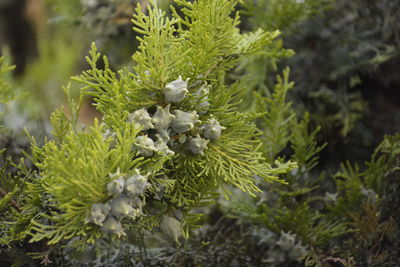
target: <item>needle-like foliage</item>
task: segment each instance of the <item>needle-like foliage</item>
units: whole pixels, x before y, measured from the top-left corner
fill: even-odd
[[[238,59],[258,52],[278,35],[260,30],[253,33],[241,34],[238,29],[239,17],[237,13],[232,15],[237,1],[223,0],[201,0],[193,2],[177,0],[178,9],[172,9],[173,18],[168,18],[152,0],[146,15],[139,4],[133,17],[134,29],[141,35],[139,48],[132,58],[134,63],[132,69],[112,70],[106,57],[101,57],[94,43],[87,59],[91,69],[72,79],[83,85],[80,96],[89,95],[94,98],[94,104],[102,116],[101,122],[96,121],[92,127],[81,129],[77,123],[80,101],[76,103],[70,99],[71,119],[58,110],[52,116],[54,140],[49,141],[42,147],[33,144],[33,160],[39,169],[30,180],[21,213],[7,235],[16,234],[16,226],[23,234],[18,237],[31,236],[31,241],[46,240],[49,245],[72,239],[92,243],[99,239],[113,240],[127,236],[131,230],[153,230],[157,225],[176,242],[183,233],[187,236],[198,216],[191,213],[194,207],[205,205],[216,196],[216,189],[221,188],[228,197],[226,186],[233,185],[252,195],[260,190],[255,183],[260,177],[266,181],[280,181],[276,175],[290,170],[296,164],[267,161],[259,150],[261,143],[258,131],[253,121],[260,114],[245,114],[238,111],[235,96],[242,87],[225,83],[226,72],[236,66]]]
[[[6,64],[4,57],[0,57],[0,103],[4,103],[9,101],[13,99],[15,97],[15,93],[11,85],[8,80],[8,76],[10,72],[14,69],[14,66],[10,66]]]

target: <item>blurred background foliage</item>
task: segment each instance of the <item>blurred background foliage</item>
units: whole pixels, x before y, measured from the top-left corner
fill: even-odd
[[[130,255],[136,253],[129,263],[158,266],[396,266],[400,260],[400,229],[399,195],[400,137],[396,133],[400,131],[400,1],[394,0],[245,0],[239,8],[242,18],[241,30],[246,31],[261,28],[268,31],[280,30],[280,37],[257,56],[247,58],[226,78],[234,82],[240,79],[249,90],[240,94],[243,110],[267,112],[266,116],[259,119],[258,126],[263,133],[264,143],[263,152],[270,159],[283,158],[292,159],[300,163],[297,170],[283,177],[290,185],[260,184],[264,191],[255,199],[239,191],[235,192],[230,200],[221,199],[210,209],[204,210],[204,227],[195,231],[180,247],[168,242],[161,236],[145,235],[143,240],[134,240],[117,248],[104,244],[97,245],[105,250],[92,264],[99,266],[125,266]],[[10,75],[1,69],[0,74],[7,83],[8,92],[1,94],[4,99],[9,96],[11,87],[18,96],[16,101],[6,104],[1,101],[2,121],[0,144],[2,169],[14,174],[18,171],[11,163],[19,162],[24,150],[29,153],[29,143],[22,130],[25,126],[35,136],[44,136],[49,131],[47,122],[51,111],[65,102],[61,88],[69,83],[69,77],[87,68],[84,58],[91,42],[95,41],[100,51],[108,57],[112,68],[131,67],[131,56],[138,45],[130,22],[133,8],[141,0],[1,0],[0,4],[0,53],[17,67]],[[60,248],[52,248],[47,251],[56,266],[85,264],[93,253],[93,248],[64,257]],[[0,254],[18,264],[35,264],[35,260],[23,253],[37,251],[34,247],[3,248],[0,244]],[[81,121],[88,124],[98,115],[90,105],[91,100],[87,99],[81,115]],[[0,181],[1,197],[17,183],[6,183],[3,176]],[[172,2],[158,0],[159,5],[166,8]],[[144,252],[137,248],[144,242],[149,249]]]
[[[258,58],[248,67],[249,77],[257,77],[251,87],[268,95],[272,88],[275,75],[274,70],[290,66],[292,70],[291,78],[296,85],[290,96],[299,112],[310,111],[312,123],[322,127],[321,141],[327,141],[329,145],[322,157],[330,162],[334,160],[338,162],[348,159],[365,161],[385,134],[392,134],[399,131],[398,107],[400,102],[398,93],[399,83],[398,75],[400,46],[399,40],[400,22],[397,14],[400,8],[399,1],[324,1],[320,0],[302,1],[281,1],[265,0],[261,1],[244,1],[244,13],[247,19],[246,28],[262,28],[267,30],[280,29],[284,47],[295,51],[295,55],[290,57],[284,56],[279,68],[275,63]],[[263,72],[259,72],[259,67],[265,68]]]

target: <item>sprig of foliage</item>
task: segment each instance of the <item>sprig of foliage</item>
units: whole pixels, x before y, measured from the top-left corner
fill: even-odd
[[[278,82],[276,84],[271,97],[265,97],[255,91],[255,95],[257,100],[257,111],[262,112],[266,112],[266,115],[259,119],[258,127],[264,131],[262,138],[263,140],[263,149],[269,159],[274,159],[280,151],[281,151],[286,147],[290,139],[291,135],[289,126],[293,124],[293,122],[296,118],[296,115],[293,110],[291,102],[286,101],[287,93],[294,85],[294,83],[289,81],[289,69],[286,69],[283,74],[283,77],[279,76],[277,78]]]
[[[259,226],[255,235],[259,236],[259,244],[265,244],[267,253],[264,257],[264,261],[270,263],[275,267],[291,260],[321,262],[319,256],[315,255],[315,251],[319,252],[327,248],[332,239],[340,237],[348,232],[348,228],[340,220],[327,216],[320,210],[315,209],[315,204],[324,205],[323,197],[317,196],[321,181],[326,175],[314,173],[314,168],[318,162],[318,154],[326,145],[319,145],[316,140],[319,127],[310,132],[309,117],[307,112],[302,120],[298,119],[291,103],[287,98],[288,91],[295,85],[289,81],[289,69],[285,69],[283,77],[278,76],[274,91],[270,97],[266,97],[256,94],[258,111],[265,111],[265,115],[258,119],[258,125],[262,130],[264,143],[262,148],[267,157],[273,159],[281,155],[289,156],[300,165],[289,173],[282,174],[281,178],[287,181],[288,185],[275,184],[271,185],[260,184],[263,190],[258,199],[252,199],[238,192],[234,196],[231,202],[222,201],[224,211],[243,222]],[[289,250],[294,252],[287,254]]]
[[[31,243],[43,240],[52,245],[74,238],[80,248],[99,239],[114,240],[125,237],[128,231],[152,230],[158,226],[177,242],[182,233],[186,235],[199,216],[191,212],[193,208],[204,205],[216,197],[216,189],[233,185],[251,194],[259,191],[255,176],[267,181],[281,181],[276,175],[294,168],[296,164],[267,161],[260,151],[260,133],[251,121],[260,114],[244,114],[239,112],[234,97],[239,88],[225,84],[226,71],[233,68],[241,57],[256,53],[273,40],[275,33],[258,31],[253,34],[240,34],[237,26],[239,22],[238,14],[231,16],[237,1],[200,0],[193,3],[178,0],[179,12],[173,8],[173,18],[167,18],[153,0],[146,15],[139,4],[133,19],[134,29],[141,34],[139,50],[133,55],[134,66],[131,70],[125,69],[115,72],[110,68],[107,57],[101,57],[94,43],[87,60],[91,68],[73,79],[83,85],[81,93],[94,98],[96,108],[102,113],[102,121],[89,128],[82,130],[77,124],[80,103],[74,103],[70,100],[71,120],[57,110],[51,117],[55,140],[47,141],[43,148],[33,143],[33,161],[39,170],[28,185],[23,210],[14,227],[9,229],[20,237],[31,236]],[[104,67],[100,69],[98,63],[103,63]]]
[[[311,132],[309,130],[310,120],[309,113],[304,114],[304,119],[297,123],[297,124],[292,130],[292,134],[290,140],[293,151],[292,159],[296,162],[302,167],[301,171],[305,173],[311,171],[318,163],[318,153],[326,147],[326,143],[320,146],[317,143],[317,135],[321,128],[319,126]]]
[[[375,265],[380,265],[387,262],[398,261],[398,255],[392,253],[392,248],[398,246],[399,226],[398,222],[394,218],[398,218],[399,210],[396,205],[399,201],[398,195],[399,161],[400,152],[399,147],[399,134],[392,136],[387,136],[376,149],[369,162],[367,161],[365,171],[359,165],[348,162],[342,165],[342,169],[335,177],[339,195],[336,203],[329,207],[330,212],[329,216],[335,216],[347,222],[354,233],[344,240],[344,245],[352,247],[351,252],[356,258],[358,263],[364,263],[368,261]]]
[[[261,27],[262,29],[269,30],[281,29],[287,34],[294,25],[313,16],[330,7],[332,0],[262,0],[260,1],[245,1],[243,5],[244,9],[243,14],[249,16],[249,22],[257,27]]]
[[[291,47],[292,49],[285,48],[283,44],[283,38],[290,33],[292,29],[302,21],[310,18],[328,8],[331,0],[308,0],[304,1],[290,0],[279,1],[273,0],[262,0],[258,1],[244,1],[242,4],[241,14],[245,16],[245,21],[242,26],[244,28],[257,29],[261,29],[265,31],[274,31],[276,34],[273,42],[265,46],[262,52],[241,60],[239,65],[231,75],[231,79],[240,80],[246,85],[247,90],[242,93],[243,102],[242,107],[247,110],[254,110],[256,105],[254,102],[253,91],[257,92],[264,96],[270,97],[274,89],[274,76],[279,67],[279,62],[286,58],[292,57],[295,53],[293,49],[298,49],[295,47]]]
[[[56,223],[44,228],[40,222],[31,229],[33,237],[31,241],[47,238],[49,244],[54,244],[63,239],[81,235],[92,232],[87,241],[92,242],[101,235],[98,230],[92,231],[93,226],[89,225],[82,227],[82,223],[86,220],[88,211],[93,204],[103,202],[109,198],[105,189],[107,183],[111,180],[109,173],[115,173],[119,168],[120,172],[129,174],[131,170],[144,164],[144,160],[140,158],[133,160],[134,154],[131,150],[138,131],[132,125],[127,123],[123,129],[116,129],[117,137],[111,149],[112,139],[103,137],[103,127],[96,122],[88,133],[69,133],[60,144],[50,141],[42,148],[34,147],[34,157],[39,159],[37,165],[41,170],[40,184],[45,192],[52,192],[47,201],[49,206],[54,211],[49,215],[43,217]],[[156,167],[153,171],[157,171]]]
[[[2,124],[3,122],[2,115],[5,105],[10,102],[16,98],[17,94],[10,81],[10,74],[14,67],[7,64],[4,57],[0,57],[0,106],[1,110],[0,115],[0,134],[6,134],[6,129],[4,129]],[[0,213],[11,203],[13,197],[17,190],[17,187],[14,188],[15,184],[10,181],[10,174],[6,172],[8,165],[7,159],[2,155],[5,151],[6,148],[1,143],[0,150],[0,189],[0,195],[2,198],[0,201]]]
[[[378,200],[382,199],[393,198],[393,186],[389,186],[390,177],[397,172],[398,164],[398,156],[400,155],[399,142],[399,134],[392,136],[387,136],[376,149],[372,156],[370,161],[366,163],[366,169],[362,170],[358,164],[349,162],[349,161],[341,165],[341,170],[335,176],[338,191],[341,192],[337,205],[335,205],[334,210],[339,214],[348,214],[355,211],[367,201],[377,204]],[[395,203],[398,200],[392,199]]]
[[[0,57],[0,103],[5,103],[11,101],[15,96],[15,90],[12,86],[9,80],[9,74],[15,67],[7,64],[4,57]]]

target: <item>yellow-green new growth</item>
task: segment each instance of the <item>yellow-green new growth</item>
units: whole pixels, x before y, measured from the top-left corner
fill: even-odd
[[[27,207],[36,206],[35,211],[29,213],[33,222],[24,226],[34,242],[45,238],[50,245],[75,237],[80,237],[81,242],[93,242],[101,238],[124,238],[126,229],[144,230],[167,225],[164,221],[177,211],[183,213],[179,220],[172,220],[174,230],[173,239],[177,240],[182,229],[186,236],[195,217],[190,212],[195,208],[214,198],[217,190],[235,186],[253,195],[258,192],[257,179],[269,181],[280,181],[276,175],[296,166],[292,163],[268,162],[259,150],[261,142],[258,138],[260,134],[252,121],[260,114],[245,114],[238,111],[234,96],[239,89],[225,83],[226,72],[236,66],[238,58],[259,52],[276,37],[277,33],[268,33],[260,30],[253,34],[241,34],[237,26],[239,22],[238,14],[231,16],[237,1],[223,0],[200,0],[192,2],[176,0],[181,12],[172,8],[173,18],[168,18],[152,0],[146,15],[138,4],[134,18],[134,29],[141,34],[139,50],[133,55],[134,69],[123,69],[116,72],[112,71],[106,57],[102,58],[104,66],[101,70],[97,67],[101,57],[94,44],[87,60],[91,68],[73,79],[83,85],[81,98],[84,94],[94,96],[96,109],[103,114],[102,122],[82,131],[77,126],[76,119],[79,108],[72,103],[73,119],[69,120],[58,111],[52,117],[56,140],[48,141],[43,147],[33,146],[35,164],[39,169],[37,177],[28,188],[42,203],[30,203]],[[142,173],[149,173],[145,186],[133,200],[128,193],[133,190],[130,180],[116,180],[122,177],[134,177],[138,169]],[[109,174],[119,171],[122,176],[113,178]],[[205,105],[198,105],[201,100],[206,101]],[[168,120],[164,124],[159,120],[164,118]],[[109,202],[110,210],[97,207],[108,207]]]

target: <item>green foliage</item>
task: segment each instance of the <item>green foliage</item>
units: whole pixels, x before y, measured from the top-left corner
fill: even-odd
[[[261,118],[258,125],[264,131],[263,138],[263,147],[269,159],[275,158],[279,152],[281,152],[287,145],[290,139],[290,127],[296,119],[294,111],[291,107],[291,103],[286,101],[287,92],[294,86],[294,83],[289,81],[289,69],[286,69],[283,74],[283,77],[278,76],[274,91],[271,97],[263,97],[260,93],[255,93],[257,101],[257,111],[262,112],[266,112],[266,115]]]
[[[349,162],[345,162],[347,163],[341,165],[341,172],[335,175],[336,183],[338,192],[345,192],[345,196],[339,197],[337,205],[335,205],[335,209],[340,209],[337,213],[341,215],[353,211],[358,210],[361,205],[363,201],[363,196],[361,192],[363,187],[362,178],[362,173],[361,173],[358,165],[356,163],[354,166]]]
[[[310,93],[311,102],[315,103],[320,102],[321,104],[314,110],[313,108],[314,120],[321,125],[324,129],[328,129],[332,127],[339,130],[340,136],[345,137],[349,134],[363,116],[368,104],[362,99],[362,95],[357,92],[350,92],[350,90],[346,90],[335,93],[326,88],[321,88],[320,90]]]
[[[199,216],[190,212],[193,208],[204,205],[216,197],[215,190],[219,187],[229,194],[225,187],[232,185],[250,194],[257,193],[256,176],[266,181],[281,181],[276,175],[287,171],[297,166],[291,162],[284,163],[267,161],[260,151],[261,142],[258,138],[260,133],[251,121],[261,114],[246,114],[238,112],[234,96],[243,88],[225,84],[226,71],[232,69],[242,57],[256,53],[273,40],[275,33],[258,31],[254,33],[240,34],[237,26],[239,22],[238,14],[231,16],[237,1],[202,0],[197,2],[176,1],[181,10],[173,9],[173,17],[168,19],[153,1],[146,16],[139,4],[134,15],[134,29],[141,34],[139,50],[133,55],[134,66],[132,70],[124,69],[114,72],[110,67],[107,57],[101,57],[94,43],[87,59],[90,69],[72,79],[83,85],[80,101],[76,103],[71,99],[68,86],[66,90],[70,102],[71,120],[58,109],[51,117],[54,140],[47,141],[43,147],[32,143],[32,159],[39,171],[30,178],[24,194],[22,210],[7,231],[7,242],[29,236],[32,243],[44,240],[50,245],[58,244],[73,238],[80,249],[86,247],[85,243],[94,243],[102,239],[112,240],[125,237],[129,231],[153,230],[157,225],[173,234],[177,242],[182,230],[186,237]],[[83,129],[76,123],[83,95],[93,96],[97,110],[102,114],[101,122],[95,121],[94,126]],[[172,120],[160,125],[156,119],[162,110]],[[212,121],[220,128],[217,135],[206,134]],[[128,187],[128,181],[141,178],[143,188]],[[125,201],[132,201],[134,209],[122,216]],[[195,140],[202,140],[205,144],[200,151]],[[135,189],[135,198],[128,193]],[[108,215],[107,206],[112,209]],[[186,116],[178,119],[179,114]]]
[[[19,199],[22,194],[24,187],[24,179],[16,176],[17,163],[21,156],[20,150],[24,144],[19,143],[12,139],[17,137],[13,133],[13,129],[8,129],[4,123],[4,115],[9,116],[13,111],[11,107],[16,100],[21,100],[23,95],[14,85],[10,76],[11,72],[15,67],[7,65],[4,57],[0,57],[0,106],[1,110],[0,123],[0,215],[1,219],[0,224],[0,254],[2,258],[2,264],[8,264],[7,260],[17,264],[29,263],[32,264],[32,260],[27,256],[19,248],[13,247],[5,248],[3,245],[9,236],[10,223],[21,210]]]
[[[105,201],[108,197],[105,187],[110,180],[110,173],[120,172],[129,174],[132,169],[142,166],[145,162],[140,158],[133,160],[134,154],[131,149],[136,137],[137,132],[132,125],[127,123],[123,129],[115,129],[117,135],[112,149],[110,147],[112,140],[103,136],[104,128],[96,123],[87,133],[70,133],[61,140],[60,144],[50,141],[42,148],[34,147],[33,152],[38,161],[37,166],[42,170],[40,184],[44,192],[51,192],[51,196],[47,199],[49,207],[55,210],[52,214],[43,217],[55,223],[50,226],[44,227],[38,223],[31,229],[33,237],[32,241],[47,238],[49,244],[57,243],[62,239],[87,234],[94,227],[89,225],[81,227],[92,204]],[[96,230],[87,237],[88,242],[94,242],[93,238],[97,238],[101,235]],[[153,164],[152,169],[153,173],[159,171]],[[39,217],[38,222],[43,221]]]
[[[275,184],[271,185],[260,184],[263,190],[258,199],[252,199],[238,192],[230,202],[223,201],[223,210],[228,214],[247,223],[260,227],[255,234],[260,236],[260,243],[268,244],[263,261],[280,266],[285,262],[295,259],[310,262],[319,263],[323,261],[318,254],[327,248],[333,239],[344,236],[348,231],[346,225],[336,218],[330,217],[325,214],[325,210],[314,208],[318,206],[327,207],[324,199],[320,194],[322,182],[326,175],[315,172],[314,168],[318,163],[318,153],[326,146],[317,144],[316,140],[319,127],[310,132],[309,117],[307,112],[302,120],[298,120],[291,103],[287,99],[287,93],[294,86],[294,82],[289,82],[289,69],[285,69],[282,77],[278,76],[276,85],[271,97],[263,97],[257,93],[257,107],[260,112],[265,110],[265,115],[259,119],[258,126],[263,130],[263,151],[269,159],[273,159],[280,155],[290,156],[290,158],[298,163],[298,167],[289,173],[284,174],[280,177],[289,183],[286,185]],[[284,239],[297,240],[289,242],[297,252],[297,257],[291,258],[286,254],[287,248],[279,249]],[[249,246],[253,246],[251,241],[247,241]],[[301,244],[307,247],[306,250]]]
[[[338,214],[348,214],[357,211],[365,202],[369,201],[375,203],[382,198],[383,199],[392,198],[396,187],[394,186],[389,186],[390,176],[397,173],[398,157],[400,153],[399,146],[399,137],[398,134],[393,136],[387,136],[377,148],[372,156],[370,161],[366,163],[366,170],[360,170],[359,164],[352,164],[349,162],[342,164],[341,169],[335,176],[338,191],[343,194],[339,198],[335,209]],[[392,199],[393,203],[398,201],[396,199]]]
[[[243,102],[241,105],[241,109],[252,111],[257,110],[257,105],[253,95],[257,93],[264,96],[271,96],[271,92],[273,91],[274,85],[272,79],[265,73],[271,73],[277,70],[278,66],[277,65],[280,59],[293,56],[294,52],[290,49],[284,49],[283,44],[281,39],[278,39],[280,32],[278,31],[274,31],[273,40],[274,41],[264,46],[263,50],[255,55],[245,57],[241,59],[239,64],[230,75],[231,80],[239,80],[241,86],[245,88],[241,93],[240,97]]]
[[[77,16],[82,13],[81,12],[81,5],[79,0],[73,0],[68,2],[56,0],[45,0],[45,2],[53,9],[50,11],[66,16],[64,15],[71,16]]]
[[[388,182],[386,178],[397,171],[398,159],[400,152],[400,134],[396,134],[392,136],[387,136],[376,149],[370,160],[367,164],[368,169],[365,173],[365,182],[368,187],[373,189],[381,195],[386,193],[385,190],[387,190]]]
[[[357,262],[365,262],[365,255],[361,254],[363,250],[368,250],[370,254],[376,253],[371,260],[377,264],[387,262],[390,257],[396,257],[388,251],[390,244],[397,246],[396,240],[385,243],[378,236],[389,238],[388,234],[398,236],[397,227],[390,216],[399,212],[388,208],[399,199],[396,195],[397,187],[393,185],[398,177],[398,136],[386,137],[373,154],[370,162],[366,163],[367,168],[363,170],[356,164],[347,163],[341,165],[341,171],[334,176],[337,192],[331,193],[332,188],[324,192],[330,179],[323,173],[319,173],[312,169],[318,164],[318,154],[325,145],[317,146],[316,135],[320,129],[309,132],[309,116],[307,112],[302,121],[297,121],[294,110],[286,99],[287,91],[294,85],[288,82],[288,71],[285,71],[283,80],[279,77],[271,98],[263,98],[259,96],[257,102],[259,111],[266,110],[266,115],[258,124],[264,132],[263,136],[268,144],[263,147],[264,153],[274,158],[286,148],[285,155],[291,155],[291,159],[299,163],[299,168],[283,176],[290,184],[284,187],[277,185],[271,186],[266,189],[259,201],[251,201],[238,198],[233,205],[229,204],[236,217],[243,218],[250,218],[253,223],[257,223],[278,234],[282,231],[294,233],[310,246],[306,262],[316,264],[322,264],[324,256],[318,254],[327,249],[333,238],[341,238],[346,246],[355,246],[351,239],[359,240],[360,244],[354,247],[351,254],[347,254],[347,258],[356,257]],[[383,247],[381,251],[376,250],[377,243]],[[354,230],[358,234],[348,234]],[[270,138],[275,141],[269,143]],[[289,145],[291,150],[286,150]]]
[[[11,66],[6,63],[4,57],[0,57],[0,110],[1,108],[0,117],[0,133],[2,136],[7,134],[7,130],[3,126],[3,117],[2,117],[6,104],[10,102],[15,99],[18,94],[13,87],[10,81],[10,73],[14,68],[14,66]],[[5,148],[2,140],[1,139],[0,148],[0,165],[1,163],[0,172],[0,194],[2,198],[0,201],[0,212],[5,209],[10,202],[17,189],[14,190],[13,188],[15,184],[9,182],[10,174],[6,172],[8,168],[8,164],[4,154],[6,154]]]
[[[370,138],[371,131],[365,131],[365,125],[379,130],[382,126],[374,126],[379,123],[379,109],[374,110],[377,105],[376,100],[381,93],[368,80],[372,79],[381,81],[382,85],[376,86],[384,86],[394,82],[392,71],[387,71],[385,65],[399,57],[399,41],[396,37],[399,33],[399,21],[397,17],[400,7],[398,1],[389,0],[383,1],[347,1],[337,0],[331,8],[325,11],[321,15],[306,21],[300,25],[285,39],[285,43],[288,47],[296,49],[298,55],[287,61],[293,70],[293,80],[301,81],[296,89],[296,95],[304,104],[314,120],[324,129],[324,135],[335,141],[354,132],[353,142],[358,142],[363,146],[372,144],[372,150],[377,144]],[[382,131],[381,135],[374,138],[379,141],[386,131]],[[373,112],[368,113],[368,109],[374,108]],[[334,136],[333,131],[342,136]],[[388,70],[396,68],[388,66]],[[389,121],[386,125],[393,124]],[[390,101],[390,97],[384,101]],[[370,117],[362,120],[366,116]]]
[[[296,162],[302,167],[301,171],[306,173],[311,171],[318,163],[318,153],[327,145],[318,146],[317,141],[317,135],[320,130],[320,126],[311,132],[309,132],[309,115],[310,114],[306,113],[303,120],[297,123],[297,125],[293,128],[291,138],[290,140],[293,151],[292,159]]]
[[[14,68],[13,66],[9,66],[5,61],[4,57],[0,57],[0,103],[5,103],[11,101],[15,96],[15,90],[12,86],[9,80],[9,74]]]
[[[283,32],[283,35],[290,33],[292,28],[300,22],[313,16],[321,12],[325,9],[329,8],[331,0],[309,0],[304,1],[288,0],[282,1],[266,0],[260,1],[244,1],[241,13],[248,18],[245,22],[242,27],[253,29],[262,29],[265,31],[275,31],[276,33],[274,42],[264,47],[262,52],[254,56],[248,57],[240,62],[240,64],[231,75],[232,79],[240,79],[247,89],[243,94],[244,102],[242,106],[245,109],[254,110],[256,105],[252,96],[254,91],[269,97],[274,89],[274,80],[272,75],[278,70],[278,63],[283,59],[292,57],[294,54],[294,49],[298,48],[292,45],[292,49],[285,49],[283,46],[283,39],[281,35],[279,39],[277,29]]]
[[[335,216],[340,218],[346,220],[354,232],[345,242],[346,246],[354,246],[351,250],[359,262],[366,262],[366,257],[375,266],[398,260],[398,256],[391,252],[393,247],[398,247],[399,225],[395,218],[399,216],[399,209],[397,208],[399,200],[397,192],[398,192],[399,144],[399,134],[392,136],[386,136],[382,142],[376,149],[369,162],[366,162],[366,170],[360,170],[359,166],[348,162],[342,166],[342,170],[335,176],[339,194],[338,200],[330,208],[331,211],[330,216]]]
[[[385,132],[394,132],[399,130],[394,126],[390,127],[386,125],[398,125],[394,120],[380,125],[379,104],[375,101],[382,91],[376,90],[368,80],[368,76],[380,80],[384,87],[397,81],[391,70],[397,68],[390,66],[398,56],[398,20],[396,14],[400,7],[397,1],[389,0],[381,2],[371,1],[298,1],[290,0],[280,1],[264,0],[262,1],[246,1],[243,6],[248,20],[244,27],[254,29],[273,30],[279,28],[283,33],[284,47],[296,50],[297,55],[284,61],[292,68],[292,79],[297,82],[297,87],[291,93],[296,101],[296,109],[309,110],[313,124],[321,125],[324,140],[343,146],[342,139],[350,134],[351,142],[359,145],[359,150],[368,145],[371,151],[382,137]],[[276,69],[276,63],[258,58],[241,71],[249,74],[248,83],[251,88],[263,93],[273,90],[271,73]],[[367,131],[364,125],[374,127],[375,131]],[[375,112],[368,112],[368,108],[374,108]],[[353,155],[361,158],[363,153]],[[374,136],[376,132],[380,132],[380,136]],[[366,103],[366,96],[371,104]],[[373,118],[366,120],[366,116]]]
[[[140,45],[125,68],[117,69],[115,62],[127,62],[126,50],[121,52],[116,38],[111,53],[102,54],[112,42],[105,45],[104,40],[114,36],[122,37],[121,29],[126,26],[127,1],[71,1],[47,0],[53,6],[50,22],[67,30],[65,21],[77,23],[51,44],[42,38],[40,60],[30,66],[20,85],[25,89],[38,87],[42,92],[61,83],[74,66],[80,46],[65,46],[64,41],[73,29],[96,26],[93,30],[97,40],[86,59],[90,67],[64,88],[69,107],[56,109],[50,117],[52,127],[51,136],[42,144],[35,143],[38,138],[30,137],[32,150],[25,153],[29,160],[20,159],[21,155],[5,138],[8,149],[3,152],[0,173],[0,262],[29,265],[53,263],[58,266],[82,265],[105,266],[147,265],[152,266],[237,266],[322,266],[332,264],[385,266],[398,261],[399,225],[396,219],[400,216],[398,191],[400,143],[400,135],[386,136],[366,164],[346,161],[335,175],[330,174],[339,168],[324,154],[320,165],[319,157],[326,145],[321,141],[320,130],[333,123],[336,133],[346,136],[363,116],[365,103],[356,89],[362,80],[359,72],[380,64],[396,55],[395,36],[394,2],[384,0],[378,9],[387,23],[382,29],[393,37],[377,38],[375,34],[363,35],[371,22],[362,12],[366,10],[377,12],[375,3],[369,1],[360,12],[361,1],[335,2],[335,12],[343,7],[345,12],[325,17],[314,16],[332,7],[329,0],[247,1],[243,4],[245,21],[242,25],[235,5],[241,1],[223,0],[176,1],[170,11],[163,11],[155,0],[148,6],[137,6],[133,21]],[[328,36],[322,59],[327,67],[306,73],[311,57],[301,46],[293,45],[315,28]],[[283,48],[283,40],[298,51],[296,59],[304,65],[294,67],[292,73],[312,82],[295,86],[289,79],[289,67],[274,80],[279,61],[294,54],[292,50]],[[100,117],[87,127],[79,124],[84,97],[91,97]],[[6,81],[11,68],[0,66],[0,93],[2,101],[14,98],[13,85]],[[351,67],[342,59],[353,46],[340,46],[333,36],[340,27],[344,44],[347,40],[356,47]],[[369,54],[369,48],[356,46],[358,38],[366,37],[381,41],[374,43],[376,56]],[[350,25],[357,25],[353,33],[336,20],[348,16]],[[312,106],[310,114],[299,103],[299,98]],[[73,90],[79,85],[81,89],[78,100]],[[115,57],[116,53],[125,55],[121,61]],[[135,45],[126,38],[130,50]],[[331,65],[343,64],[331,71]],[[328,21],[332,27],[317,22]],[[58,64],[49,64],[56,57]],[[7,165],[2,163],[10,155]],[[314,127],[316,121],[323,127]]]
[[[330,7],[332,0],[262,0],[260,1],[244,1],[243,5],[244,9],[243,14],[249,16],[249,22],[256,27],[260,27],[266,30],[273,30],[277,29],[284,30],[285,34],[289,33],[288,29],[293,28],[294,25],[313,16]]]

